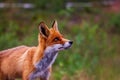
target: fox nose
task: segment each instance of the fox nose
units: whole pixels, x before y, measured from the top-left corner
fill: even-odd
[[[73,41],[69,41],[69,42],[72,46],[73,42]]]

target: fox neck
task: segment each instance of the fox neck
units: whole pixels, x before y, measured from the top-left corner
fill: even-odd
[[[58,52],[52,51],[47,51],[45,50],[44,54],[42,59],[35,64],[35,69],[36,67],[37,71],[41,71],[39,72],[44,73],[44,71],[45,71],[50,67],[51,67],[55,60],[58,54]]]
[[[37,77],[42,76],[43,76],[46,71],[47,70],[51,67],[55,60],[58,54],[57,52],[50,49],[48,48],[50,47],[47,47],[44,52],[44,54],[41,60],[39,61],[35,64],[34,63],[35,71],[31,73],[29,77],[30,79],[30,80]],[[50,50],[52,51],[49,51]]]
[[[37,50],[34,55],[34,63],[35,71],[32,73],[31,73],[30,77],[32,78],[40,76],[49,68],[51,67],[55,60],[58,54],[58,51],[55,51],[54,48],[53,48],[49,46],[46,47],[45,43],[46,43],[45,39],[43,38],[42,37],[39,41],[39,46],[38,44]]]
[[[36,64],[36,62],[40,61],[44,54],[45,49],[46,47],[45,42],[46,44],[46,41],[42,36],[38,35],[38,43],[39,43],[37,47],[36,51],[33,57],[33,64]]]

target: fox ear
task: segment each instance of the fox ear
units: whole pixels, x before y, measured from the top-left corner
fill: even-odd
[[[60,31],[58,29],[58,25],[56,19],[53,23],[52,28],[57,31]]]
[[[49,29],[45,23],[44,22],[40,22],[39,28],[40,32],[41,35],[46,38],[48,37],[50,33]]]

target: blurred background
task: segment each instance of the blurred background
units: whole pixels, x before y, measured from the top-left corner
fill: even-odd
[[[118,0],[0,0],[0,50],[2,50],[21,45],[36,46],[38,43],[37,37],[39,32],[38,30],[38,26],[39,22],[43,21],[50,27],[51,27],[54,20],[57,20],[58,22],[60,32],[67,38],[73,40],[74,42],[73,46],[69,50],[63,51],[59,53],[58,57],[53,66],[53,70],[51,78],[51,80],[120,80],[120,1]]]

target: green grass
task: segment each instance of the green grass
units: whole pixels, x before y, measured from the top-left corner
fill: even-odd
[[[58,57],[53,66],[53,70],[51,78],[51,80],[119,80],[120,78],[120,68],[119,70],[120,64],[120,57],[119,59],[120,54],[120,50],[119,46],[120,42],[120,36],[119,32],[115,33],[108,32],[110,24],[108,25],[107,26],[107,21],[104,20],[97,23],[93,21],[94,15],[90,15],[93,17],[89,17],[88,14],[84,14],[81,21],[76,21],[76,17],[74,21],[74,17],[79,16],[81,15],[79,14],[75,15],[77,16],[72,16],[70,13],[69,16],[64,16],[64,14],[49,13],[45,12],[42,13],[38,11],[36,12],[25,12],[26,14],[21,13],[21,14],[14,15],[15,19],[12,18],[11,21],[8,21],[4,14],[3,17],[6,20],[1,20],[0,23],[0,50],[6,49],[12,47],[13,47],[24,44],[30,46],[34,45],[38,45],[37,44],[38,27],[39,22],[44,20],[50,27],[54,19],[57,19],[60,31],[65,37],[74,41],[73,45],[70,49],[65,51],[61,51],[58,56]],[[83,18],[87,15],[89,19]],[[100,19],[104,19],[104,15],[103,17]],[[103,24],[104,25],[102,27],[101,24]],[[105,22],[106,24],[105,26],[104,24]],[[115,22],[115,23],[119,24],[116,22]],[[115,18],[114,21],[116,20]],[[109,24],[109,19],[108,22]]]

